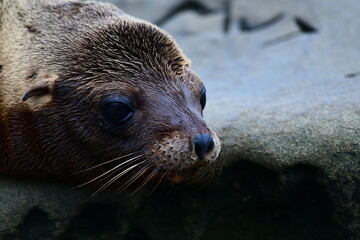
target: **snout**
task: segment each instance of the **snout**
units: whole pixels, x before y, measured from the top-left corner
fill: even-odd
[[[212,137],[209,133],[205,133],[203,134],[197,134],[193,137],[192,142],[192,146],[196,154],[200,160],[203,160],[205,155],[206,154],[213,150],[214,146],[214,141]]]

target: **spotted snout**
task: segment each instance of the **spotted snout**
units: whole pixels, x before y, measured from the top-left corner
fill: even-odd
[[[194,134],[190,136],[176,132],[163,138],[156,143],[152,148],[153,155],[155,156],[154,161],[156,166],[164,170],[181,168],[182,169],[191,167],[195,165],[202,165],[214,162],[218,155],[220,151],[220,142],[218,138],[214,132],[210,130],[209,132],[197,134]]]

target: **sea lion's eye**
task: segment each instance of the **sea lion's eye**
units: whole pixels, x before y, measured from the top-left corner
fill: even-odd
[[[200,92],[200,102],[202,109],[204,109],[206,104],[206,91],[205,87],[203,87]]]
[[[102,108],[102,114],[105,119],[111,124],[115,126],[120,126],[130,119],[134,113],[134,110],[129,100],[121,98],[116,98],[118,99],[113,99],[105,103],[103,107]]]

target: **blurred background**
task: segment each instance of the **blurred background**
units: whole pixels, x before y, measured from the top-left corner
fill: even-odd
[[[201,77],[207,89],[208,99],[205,116],[209,124],[220,136],[223,146],[220,159],[225,165],[219,178],[200,189],[195,186],[177,185],[170,189],[160,189],[149,196],[139,194],[135,196],[101,196],[89,200],[87,196],[91,190],[69,194],[68,187],[22,183],[13,188],[12,182],[2,181],[3,199],[2,216],[11,214],[12,218],[2,218],[6,239],[96,239],[153,240],[216,240],[222,239],[261,240],[303,240],[360,239],[360,40],[360,0],[301,0],[151,0],[109,0],[127,13],[155,24],[170,33],[192,62],[192,69]],[[19,205],[26,206],[14,211]],[[8,199],[17,199],[13,203]]]

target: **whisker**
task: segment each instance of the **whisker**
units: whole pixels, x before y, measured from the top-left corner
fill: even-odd
[[[209,181],[209,179],[212,179],[213,173],[210,171],[214,170],[209,166],[205,166],[201,168],[200,168],[198,172],[199,172],[197,176],[195,177],[194,182],[195,184],[196,182],[196,188],[195,188],[197,191],[201,189],[207,185]]]
[[[197,72],[200,71],[203,66],[204,66],[207,59],[208,58],[204,58],[201,63],[197,70],[196,69]]]
[[[130,156],[136,154],[136,152],[128,154],[127,155],[121,156],[117,158],[104,162],[89,168],[82,170],[79,171],[74,173],[75,174],[76,174],[88,171],[93,169],[107,164],[112,162],[117,161]]]
[[[208,177],[204,179],[203,184],[204,187],[214,180],[215,172],[216,171],[212,168],[209,168],[209,172],[208,170],[209,174]]]
[[[110,185],[115,181],[128,172],[139,165],[145,162],[145,160],[132,166],[126,169],[114,177],[109,181],[101,187],[94,193],[91,195],[93,196],[100,192],[106,188]]]
[[[216,164],[217,166],[216,170],[217,168],[216,176],[217,174],[215,181],[219,179],[223,168],[223,163],[221,162],[219,162]]]
[[[104,184],[103,185],[100,189],[101,190],[109,186],[110,185],[120,177],[123,175],[118,175],[121,174],[125,171],[127,172],[124,173],[126,173],[132,169],[131,167],[131,166],[128,168],[124,170],[122,170],[130,164],[132,164],[132,162],[124,164],[121,168],[120,168],[113,171],[113,172],[108,174],[108,176],[105,176],[103,180],[107,179],[105,178],[109,178],[114,175],[117,175],[113,177]],[[141,164],[145,161],[143,161],[137,164]],[[118,172],[118,171],[122,171],[119,173]],[[130,167],[131,169],[129,169]]]
[[[154,177],[157,172],[158,168],[155,168],[149,176],[145,179],[141,185],[139,185],[139,187],[135,188],[137,189],[130,194],[132,195],[134,194],[138,191],[148,183],[151,179],[152,178]]]
[[[121,192],[123,190],[127,188],[133,183],[143,174],[148,170],[148,166],[150,166],[150,163],[145,166],[144,166],[142,170],[141,170],[126,181],[123,186],[122,186],[117,190]]]
[[[221,165],[220,165],[216,163],[212,163],[212,164],[208,166],[201,171],[203,171],[203,175],[205,175],[205,177],[200,177],[202,178],[197,180],[200,180],[199,185],[197,190],[199,190],[207,185],[211,182],[216,180],[216,177],[219,177],[221,172]],[[220,166],[219,171],[216,171],[217,167],[213,166],[213,165],[217,165]]]
[[[111,178],[115,175],[117,175],[119,171],[121,171],[125,168],[134,163],[138,160],[140,159],[138,158],[136,159],[132,160],[134,161],[127,162],[123,165],[120,168],[116,169],[110,173],[106,176],[102,177],[104,178],[99,181],[105,181],[106,179]]]
[[[160,184],[161,182],[164,178],[166,174],[166,172],[165,172],[155,186],[149,194],[150,195],[153,193]],[[162,168],[156,168],[160,170]]]
[[[185,161],[183,161],[180,166],[179,166],[177,171],[176,174],[177,175],[181,177],[182,169],[183,171],[184,162]]]
[[[205,178],[201,181],[197,182],[197,184],[195,186],[195,191],[198,191],[202,189],[206,186],[207,178]]]
[[[81,187],[93,182],[102,177],[110,172],[111,172],[117,169],[127,163],[131,161],[135,161],[134,160],[139,158],[143,156],[142,155],[138,155],[140,156],[137,156],[126,161],[121,163],[113,168],[109,170],[95,178],[87,182],[77,186],[77,187]]]
[[[205,176],[207,172],[206,170],[206,166],[204,166],[200,168],[197,172],[193,181],[196,182],[202,182],[203,178],[205,177],[207,176]]]
[[[170,181],[169,183],[170,191],[172,191],[175,184],[174,181]],[[170,169],[166,172],[166,175],[169,176],[171,171],[172,171],[172,170],[174,166],[172,165]]]

